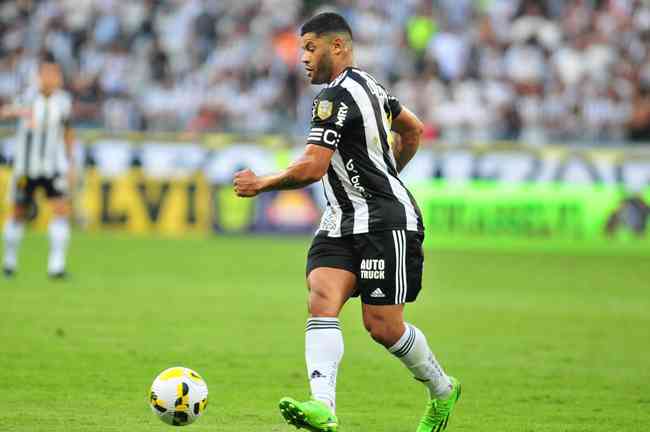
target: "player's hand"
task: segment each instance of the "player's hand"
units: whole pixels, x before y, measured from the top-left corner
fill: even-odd
[[[31,123],[32,117],[32,113],[31,109],[18,106],[14,105],[5,105],[0,107],[0,119],[5,119],[22,118]]]
[[[69,192],[71,197],[74,197],[78,188],[78,180],[76,167],[75,167],[71,164],[68,171],[67,175],[67,179]]]
[[[233,185],[235,193],[240,197],[253,197],[259,194],[261,190],[260,185],[259,178],[254,172],[249,169],[245,169],[236,173],[233,180]]]

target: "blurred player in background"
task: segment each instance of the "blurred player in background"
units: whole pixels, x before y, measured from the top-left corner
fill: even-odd
[[[311,129],[304,154],[280,174],[258,177],[248,169],[235,174],[234,187],[238,196],[251,197],[266,191],[301,188],[321,179],[328,202],[321,224],[308,254],[307,273],[310,317],[306,325],[306,360],[312,399],[304,402],[284,397],[280,402],[281,412],[289,424],[312,431],[333,432],[338,431],[338,420],[335,413],[336,376],[343,353],[343,340],[338,315],[349,298],[361,295],[364,325],[373,338],[404,363],[418,381],[424,382],[431,396],[417,432],[441,431],[446,428],[449,417],[460,395],[460,382],[446,375],[433,354],[423,333],[416,326],[404,322],[403,312],[405,303],[415,301],[421,287],[424,229],[418,205],[397,175],[418,150],[422,128],[420,120],[393,97],[367,73],[354,66],[351,30],[344,18],[335,13],[323,13],[311,18],[301,29],[302,59],[312,84],[327,84],[314,100]]]
[[[38,70],[38,89],[34,89],[21,96],[15,104],[0,108],[0,118],[18,118],[10,196],[13,203],[13,210],[4,227],[4,246],[3,269],[5,276],[12,276],[17,271],[19,246],[23,235],[25,222],[30,208],[34,203],[35,191],[42,188],[53,210],[53,216],[49,225],[50,248],[47,271],[51,278],[60,279],[66,277],[66,251],[70,236],[69,217],[71,208],[68,196],[72,170],[70,166],[74,142],[74,131],[70,126],[71,100],[69,96],[62,88],[62,74],[60,66],[55,63],[51,55],[44,55]]]

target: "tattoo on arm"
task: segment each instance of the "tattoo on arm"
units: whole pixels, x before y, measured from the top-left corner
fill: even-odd
[[[284,190],[299,189],[308,185],[312,183],[312,181],[306,180],[301,180],[297,178],[291,174],[280,174],[276,176],[267,177],[265,181],[264,180],[265,185],[263,186],[261,191],[264,192],[275,190]]]
[[[260,190],[263,192],[274,190],[285,190],[302,188],[320,180],[325,172],[321,172],[324,165],[323,161],[316,160],[316,156],[312,154],[305,154],[290,164],[285,171],[277,174],[268,176],[261,178],[261,186]],[[326,161],[329,163],[329,159]]]
[[[288,175],[280,179],[277,185],[277,189],[283,189],[281,190],[290,189],[296,189],[301,188],[311,183],[311,182],[300,181],[292,176]]]

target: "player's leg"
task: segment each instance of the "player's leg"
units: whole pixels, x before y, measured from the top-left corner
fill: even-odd
[[[50,203],[53,212],[53,216],[49,224],[48,231],[50,245],[48,261],[48,276],[55,278],[61,278],[65,276],[67,248],[69,243],[70,233],[70,227],[69,223],[70,207],[68,201],[65,197],[51,198]]]
[[[310,250],[308,262],[308,286],[309,290],[308,307],[310,316],[306,324],[305,347],[305,357],[312,400],[305,402],[299,402],[291,398],[283,398],[280,402],[281,413],[289,423],[299,428],[320,432],[335,432],[338,427],[338,420],[335,415],[336,397],[336,382],[338,370],[344,351],[343,339],[338,318],[340,311],[347,300],[354,294],[356,285],[356,276],[353,271],[355,258],[349,239],[328,239],[316,238]]]
[[[21,177],[12,179],[10,193],[11,200],[13,201],[13,209],[11,214],[5,223],[3,231],[4,248],[3,261],[3,273],[8,277],[14,274],[18,265],[18,255],[20,244],[22,240],[24,232],[25,222],[29,205],[34,193],[34,186],[30,180],[26,177]]]
[[[412,324],[404,323],[403,314],[404,305],[375,305],[363,304],[363,315],[364,325],[374,340],[384,346],[408,368],[416,379],[424,383],[432,398],[448,396],[452,389],[451,381],[435,358],[423,333]]]
[[[309,295],[309,309],[310,317],[307,321],[305,340],[305,356],[312,397],[325,403],[334,411],[335,407],[336,379],[339,365],[344,352],[344,344],[338,316],[342,307],[354,292],[356,284],[356,275],[349,271],[337,268],[321,267],[311,271],[308,277]]]
[[[62,175],[58,175],[54,177],[44,180],[44,185],[47,196],[53,212],[53,216],[48,227],[50,246],[48,261],[48,275],[53,278],[63,278],[66,274],[66,257],[70,234],[70,226],[69,221],[71,210],[70,201],[68,197],[68,182],[66,177]]]
[[[280,402],[280,409],[287,422],[297,427],[317,432],[335,432],[338,427],[338,420],[335,414],[336,404],[336,384],[338,369],[344,350],[343,338],[338,317],[341,309],[349,297],[355,292],[356,276],[348,270],[326,267],[319,267],[310,271],[308,276],[309,298],[308,305],[310,317],[307,321],[305,340],[305,358],[312,399],[303,403],[291,398],[283,398]]]
[[[426,386],[430,396],[426,411],[417,432],[427,432],[445,429],[450,414],[460,393],[460,385],[446,374],[434,355],[425,336],[416,326],[405,322],[403,317],[404,303],[414,301],[420,291],[423,257],[421,245],[422,239],[420,234],[401,231],[389,231],[369,235],[374,237],[360,246],[362,260],[359,283],[363,304],[363,317],[364,325],[374,340],[383,345],[408,368],[415,378]]]
[[[15,202],[12,213],[5,223],[3,233],[4,246],[3,263],[3,272],[5,276],[10,277],[16,272],[18,264],[18,254],[21,241],[23,237],[27,207]]]

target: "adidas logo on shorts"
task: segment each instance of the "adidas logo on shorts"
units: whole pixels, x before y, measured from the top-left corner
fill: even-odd
[[[370,297],[375,298],[385,298],[386,296],[380,288],[376,288],[370,295]]]

